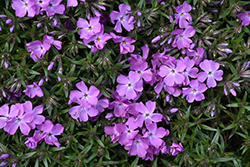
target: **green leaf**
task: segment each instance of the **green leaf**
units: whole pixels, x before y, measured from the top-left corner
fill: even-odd
[[[223,131],[232,129],[233,128],[237,126],[237,124],[233,123],[231,124],[225,128],[224,127]]]
[[[232,104],[228,104],[225,106],[230,107],[239,107],[239,104],[237,103],[230,103]]]
[[[234,160],[234,158],[233,157],[227,158],[221,157],[223,158],[213,158],[212,160],[216,161],[217,162],[226,162]]]
[[[36,151],[32,152],[23,154],[22,158],[25,159],[32,157],[35,153],[36,155]]]
[[[157,164],[158,158],[157,156],[153,163],[152,167],[157,167]]]
[[[56,151],[60,151],[66,149],[66,147],[58,147],[60,148],[56,147],[52,147],[54,148],[51,148],[51,151],[55,152]]]
[[[100,139],[96,139],[97,142],[100,146],[104,148],[105,146]]]
[[[213,131],[218,131],[216,129],[203,124],[202,123],[201,128],[202,128],[206,130]]]
[[[137,163],[138,164],[139,159],[138,155],[135,160],[132,162],[130,167],[136,167]]]
[[[226,17],[229,13],[230,14],[232,8],[227,8],[225,12],[221,15],[220,14],[219,19]]]

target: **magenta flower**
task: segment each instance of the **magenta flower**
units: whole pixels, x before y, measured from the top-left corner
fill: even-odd
[[[190,14],[187,12],[191,11],[192,8],[191,5],[187,4],[187,3],[185,0],[184,2],[181,6],[177,6],[176,8],[176,12],[179,14],[175,14],[176,24],[179,22],[179,27],[182,28],[186,28],[192,20],[192,18]]]
[[[36,96],[40,97],[44,96],[43,92],[39,85],[37,85],[34,81],[33,84],[29,85],[26,86],[26,90],[23,91],[25,94],[26,95],[30,97],[30,98],[34,98]]]
[[[59,50],[60,50],[62,46],[62,42],[57,40],[54,40],[54,37],[46,35],[43,37],[43,43],[46,43],[47,45],[50,44],[48,45],[53,45]]]
[[[134,122],[135,121],[133,117],[130,117],[126,123],[126,124],[127,125],[123,126],[120,127],[122,131],[122,133],[119,138],[119,143],[123,145],[127,145],[130,141],[134,139],[134,137],[138,134],[139,130],[134,130],[138,127],[137,126]]]
[[[250,22],[250,11],[245,11],[245,13],[240,13],[236,15],[241,21],[242,19],[242,26],[248,26]]]
[[[73,117],[71,118],[77,119],[79,117],[80,122],[84,122],[88,121],[88,116],[93,117],[97,116],[99,112],[98,111],[97,109],[93,107],[83,99],[78,101],[79,106],[75,106],[70,109],[69,112],[69,114]]]
[[[159,148],[162,144],[164,141],[160,138],[162,138],[170,133],[169,132],[169,131],[161,127],[157,128],[157,124],[156,123],[152,123],[150,124],[146,124],[146,126],[148,130],[144,135],[143,137],[146,138],[146,142],[148,139],[148,143],[152,145],[157,148]]]
[[[120,53],[123,54],[127,54],[128,52],[131,53],[134,51],[135,47],[134,45],[130,45],[135,42],[137,41],[135,40],[133,40],[133,39],[129,37],[125,37],[117,36],[113,33],[109,34],[112,36],[114,42],[116,43],[120,43]]]
[[[62,4],[60,4],[62,0],[50,0],[48,5],[40,11],[46,11],[47,16],[52,16],[56,14],[63,14],[65,10],[65,6]]]
[[[96,105],[98,100],[97,96],[99,95],[100,91],[94,86],[90,86],[89,91],[88,89],[84,82],[82,81],[78,83],[77,82],[76,87],[81,91],[76,90],[72,90],[70,93],[70,99],[68,103],[68,104],[72,104],[70,103],[74,102],[78,103],[78,100],[83,99],[87,102],[93,105]]]
[[[57,138],[54,136],[59,135],[63,132],[64,128],[62,125],[57,123],[54,127],[54,124],[53,127],[51,131],[45,136],[45,142],[50,145],[54,145],[53,144],[57,146],[58,148],[60,147],[60,143],[59,143]]]
[[[184,31],[180,29],[178,29],[174,30],[171,34],[175,34],[177,35],[174,40],[172,46],[174,47],[178,47],[178,49],[187,48],[189,48],[191,43],[192,43],[192,40],[188,38],[194,36],[195,32],[196,32],[193,27],[189,26],[184,30]]]
[[[78,5],[78,1],[76,0],[67,0],[67,6],[70,7],[70,6],[75,7]],[[85,1],[86,0],[84,0],[84,1]]]
[[[46,7],[50,1],[51,0],[33,0],[35,4],[33,5],[35,6],[33,6],[37,15],[40,13],[40,9],[42,8],[46,8]]]
[[[146,155],[147,151],[146,151],[148,148],[149,147],[146,141],[142,137],[140,134],[137,134],[134,139],[134,140],[130,142],[130,143],[125,146],[125,149],[130,151],[127,152],[132,155],[137,155],[142,158],[143,157]]]
[[[147,70],[148,66],[147,62],[141,62],[143,63],[136,64],[132,64],[130,67],[131,70],[133,70],[140,75],[140,77],[144,79],[146,82],[150,82],[152,78],[152,74],[153,75],[150,68],[148,69]]]
[[[200,84],[198,80],[192,80],[189,85],[190,85],[191,88],[183,88],[183,96],[186,96],[187,95],[186,99],[187,99],[189,103],[192,103],[194,100],[199,101],[200,101],[206,98],[205,97],[203,94],[207,89],[206,85],[202,83],[201,82]]]
[[[107,33],[103,34],[104,32],[104,28],[105,27],[101,26],[101,29],[99,33],[95,34],[95,36],[93,36],[88,39],[84,39],[84,43],[87,44],[92,41],[94,41],[95,45],[97,49],[103,49],[104,45],[105,45],[107,40],[111,39],[112,37],[108,34]]]
[[[0,157],[0,159],[5,159],[9,158],[9,154],[2,154]]]
[[[124,94],[127,99],[132,99],[136,98],[137,94],[137,92],[141,92],[143,89],[143,82],[140,77],[136,72],[132,71],[130,71],[128,77],[124,76],[125,75],[120,75],[117,77],[117,81],[119,84],[118,86],[117,84],[116,90],[120,96],[124,96]]]
[[[90,18],[90,23],[88,23],[88,21],[84,19],[80,18],[79,19],[77,22],[77,26],[80,28],[81,28],[79,32],[80,37],[81,39],[85,38],[83,39],[88,39],[101,31],[101,27],[102,29],[100,22],[99,24],[100,18],[101,17],[93,17],[95,18]]]
[[[134,64],[139,63],[146,62],[146,60],[148,56],[149,52],[149,48],[147,44],[144,45],[146,46],[141,47],[143,53],[142,56],[138,54],[133,54],[129,55],[132,56],[128,58],[128,61],[131,63],[129,64]]]
[[[142,127],[144,120],[146,125],[151,123],[154,122],[160,122],[162,119],[162,114],[158,113],[153,113],[156,107],[156,102],[148,101],[146,103],[146,107],[141,101],[140,103],[136,105],[136,110],[140,113],[137,117],[135,121],[136,124],[140,127]]]
[[[186,67],[182,73],[182,74],[184,77],[183,85],[188,85],[190,82],[189,77],[194,78],[196,78],[196,76],[199,70],[197,69],[199,68],[193,67],[195,63],[195,61],[194,60],[190,60],[189,57],[185,57],[184,59],[181,57],[180,61],[184,61],[183,62],[186,66]]]
[[[16,16],[20,17],[24,17],[28,11],[28,17],[34,17],[35,13],[35,10],[33,6],[34,5],[34,1],[32,0],[12,0],[13,4],[12,2],[12,7],[15,11]]]
[[[112,135],[111,142],[113,142],[113,143],[119,140],[120,136],[123,131],[124,128],[123,127],[127,125],[121,123],[119,124],[115,124],[115,125],[114,127],[110,126],[105,126],[104,129],[105,133],[109,135]]]
[[[50,43],[44,42],[42,43],[41,41],[37,40],[32,42],[26,44],[26,45],[28,52],[32,52],[31,53],[30,57],[35,61],[37,61],[43,57],[44,57],[45,53],[48,51],[51,46]]]
[[[195,61],[195,65],[199,66],[199,65],[202,60],[204,56],[204,49],[201,47],[199,47],[195,50],[197,50],[197,52],[193,50],[187,49],[187,56],[192,57],[193,57],[192,61],[193,59]]]
[[[178,143],[174,143],[168,148],[170,149],[166,152],[173,154],[171,155],[174,156],[178,154],[180,152],[182,152],[186,149],[183,149],[183,147],[181,143],[177,144]]]
[[[121,12],[113,11],[111,12],[110,17],[112,23],[115,24],[114,20],[118,20],[115,26],[114,30],[119,33],[123,32],[122,31],[121,25],[123,25],[124,28],[128,31],[130,31],[134,29],[134,21],[133,23],[134,18],[133,16],[129,17],[129,15],[127,15],[131,9],[130,6],[129,6],[125,4],[120,4],[119,7],[119,11]]]
[[[114,115],[117,117],[125,117],[127,115],[127,111],[129,107],[129,103],[132,103],[129,101],[124,97],[122,99],[121,95],[120,97],[116,91],[111,95],[116,99],[116,100],[110,103],[109,108],[109,109],[113,109],[114,107]]]
[[[211,60],[204,60],[204,61],[200,63],[200,68],[205,72],[201,72],[197,74],[197,78],[200,82],[204,82],[207,78],[207,84],[208,88],[217,86],[216,85],[216,81],[220,81],[224,78],[222,78],[223,72],[222,70],[218,70],[220,65],[216,62],[214,62]]]
[[[26,140],[24,144],[31,149],[33,149],[37,147],[37,142],[38,144],[39,140],[33,136],[34,137],[28,137],[26,138],[27,142]]]
[[[37,138],[37,141],[41,141],[49,132],[51,132],[54,126],[51,120],[45,120],[43,124],[37,125],[37,129],[39,130],[36,130],[33,136],[36,140]]]
[[[182,73],[186,67],[186,66],[182,61],[178,61],[176,64],[176,67],[174,64],[170,64],[169,62],[168,66],[164,65],[161,66],[158,74],[162,77],[164,77],[164,83],[169,86],[173,86],[175,84],[182,84],[184,80],[184,75],[183,77]]]
[[[6,126],[7,122],[11,122],[12,121],[12,117],[17,116],[18,114],[16,111],[15,114],[13,112],[12,115],[9,115],[9,106],[6,104],[4,104],[0,109],[0,116],[4,116],[5,117],[0,117],[0,129],[1,129]]]

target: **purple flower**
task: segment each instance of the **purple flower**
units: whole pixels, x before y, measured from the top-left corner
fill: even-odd
[[[65,10],[65,6],[62,4],[60,4],[62,0],[50,0],[48,5],[46,7],[41,10],[42,11],[46,11],[47,15],[48,16],[52,16],[56,14],[63,14]]]
[[[33,84],[29,85],[26,86],[26,90],[22,91],[26,93],[24,94],[30,97],[30,98],[34,98],[36,96],[40,97],[44,96],[43,92],[39,85],[37,85],[34,81]]]
[[[28,137],[26,138],[27,142],[26,140],[24,144],[28,147],[32,149],[36,148],[37,146],[37,144],[39,140],[33,136],[34,137]]]
[[[71,7],[76,7],[78,4],[77,0],[67,0],[67,5],[68,7],[73,6]],[[84,0],[84,1],[85,1],[86,0]]]
[[[34,17],[35,13],[34,6],[33,8],[34,2],[33,0],[12,0],[13,4],[12,2],[12,7],[15,11],[16,16],[20,17],[24,17],[28,11],[28,16],[30,17]]]
[[[119,84],[118,86],[117,84],[116,90],[120,96],[124,96],[124,94],[127,99],[132,99],[136,98],[137,94],[137,92],[141,92],[143,89],[143,82],[140,77],[136,72],[132,71],[130,71],[128,77],[124,76],[125,75],[120,75],[117,77],[117,81]]]
[[[152,78],[152,74],[153,75],[150,68],[148,69],[147,70],[148,66],[147,62],[141,62],[143,63],[136,64],[132,64],[130,67],[131,70],[133,70],[140,75],[140,77],[144,79],[146,82],[150,82]]]
[[[149,48],[147,44],[144,45],[146,46],[141,47],[143,53],[142,56],[137,54],[133,54],[129,55],[132,56],[128,58],[128,61],[131,63],[129,64],[134,64],[139,63],[146,62],[146,60],[148,56],[149,52]]]
[[[245,13],[240,13],[236,15],[241,21],[242,19],[242,26],[248,26],[250,22],[250,11],[245,11]]]
[[[124,129],[121,127],[126,125],[119,123],[121,124],[115,124],[115,125],[114,127],[110,126],[105,126],[104,129],[105,133],[109,135],[112,135],[111,142],[115,143],[114,142],[118,141],[120,136],[123,131],[122,129]]]
[[[114,107],[114,115],[117,117],[125,117],[127,115],[127,111],[129,107],[129,103],[130,103],[126,98],[122,98],[121,95],[120,97],[116,91],[112,94],[113,96],[113,98],[114,96],[116,100],[110,103],[109,108],[109,109],[113,109]]]
[[[191,88],[183,88],[183,96],[186,96],[187,95],[186,99],[187,99],[189,103],[192,103],[195,99],[196,101],[200,101],[204,99],[205,99],[205,97],[202,93],[206,91],[207,89],[206,85],[202,83],[198,83],[200,82],[197,80],[192,80],[189,85],[190,85]]]
[[[171,155],[174,156],[178,154],[180,152],[182,152],[186,149],[183,149],[183,147],[181,143],[177,144],[178,143],[174,143],[168,148],[170,149],[166,152],[173,154]]]
[[[9,163],[4,161],[0,163],[0,166],[4,166]]]
[[[37,129],[39,130],[36,130],[33,136],[36,140],[37,138],[37,141],[41,141],[48,133],[52,131],[53,127],[53,125],[52,121],[48,120],[45,120],[43,124],[37,125]]]
[[[80,18],[79,19],[77,22],[77,26],[80,28],[81,28],[79,32],[80,37],[81,39],[85,38],[83,39],[88,39],[101,31],[101,27],[102,29],[100,22],[99,24],[100,18],[101,17],[93,17],[95,18],[90,18],[90,23],[88,23],[88,21],[84,19]]]
[[[130,141],[134,139],[134,137],[138,134],[139,130],[134,130],[138,127],[137,126],[134,122],[135,121],[133,117],[130,117],[126,123],[126,125],[120,127],[122,131],[122,133],[119,138],[119,143],[123,145],[127,145]]]
[[[148,101],[146,103],[146,107],[141,101],[140,103],[136,105],[136,110],[140,113],[137,117],[135,121],[136,124],[140,127],[142,127],[144,120],[146,125],[151,123],[154,122],[161,122],[162,118],[162,114],[158,113],[153,113],[156,107],[156,102]]]
[[[170,64],[169,62],[168,66],[164,65],[161,66],[158,74],[162,77],[164,77],[164,83],[169,86],[174,86],[174,84],[182,84],[184,80],[184,75],[183,77],[182,73],[186,67],[186,66],[183,61],[179,61],[176,63],[176,67],[174,64]]]
[[[127,54],[128,52],[131,53],[134,51],[135,47],[134,45],[130,45],[135,42],[137,41],[135,40],[133,40],[133,39],[129,37],[125,37],[117,36],[113,33],[109,34],[112,36],[114,42],[117,43],[119,42],[120,44],[120,53],[123,54]]]
[[[125,4],[120,4],[119,7],[119,11],[121,12],[113,11],[111,12],[110,17],[112,23],[114,24],[114,20],[118,20],[115,26],[114,30],[119,33],[123,32],[122,31],[121,25],[123,25],[124,28],[128,31],[130,31],[134,29],[134,21],[133,23],[134,18],[133,16],[129,17],[129,15],[127,15],[131,9],[130,6],[129,6]]]
[[[43,43],[47,43],[45,44],[49,45],[47,44],[52,45],[50,44],[54,45],[59,51],[61,49],[62,43],[61,41],[55,40],[54,39],[52,36],[45,35],[43,38]]]
[[[73,103],[71,102],[77,102],[78,104],[78,100],[83,99],[87,102],[93,105],[96,105],[98,100],[97,96],[99,95],[100,91],[94,86],[90,86],[89,91],[88,89],[84,82],[82,81],[78,83],[77,82],[76,87],[81,91],[76,90],[72,90],[70,93],[70,99],[68,103],[69,104]]]
[[[77,119],[79,116],[80,122],[84,122],[88,121],[88,116],[93,117],[97,116],[98,114],[99,113],[97,109],[93,107],[83,99],[78,101],[79,106],[75,106],[70,109],[69,112],[69,114],[73,117],[71,118]]]
[[[192,20],[192,18],[190,14],[187,12],[191,11],[192,8],[191,5],[187,4],[187,3],[185,0],[184,2],[181,6],[177,6],[176,8],[176,12],[179,14],[175,14],[176,24],[177,24],[179,20],[179,27],[182,28],[186,28]]]
[[[195,32],[196,32],[192,26],[187,26],[185,30],[184,31],[180,29],[178,29],[174,30],[171,34],[175,34],[177,35],[174,40],[172,45],[173,47],[177,47],[178,45],[178,49],[187,48],[189,48],[191,43],[192,43],[192,40],[188,38],[194,36]]]
[[[2,154],[0,157],[0,159],[5,159],[9,158],[9,154]]]
[[[184,59],[184,61],[182,57],[181,59],[179,60],[184,62],[183,63],[187,66],[186,67],[182,73],[182,74],[184,77],[183,85],[188,85],[190,81],[189,78],[189,76],[193,78],[196,78],[196,76],[199,70],[197,69],[199,68],[193,67],[195,63],[195,61],[194,60],[190,60],[189,57],[185,57]]]
[[[205,72],[201,72],[197,74],[197,78],[200,82],[204,82],[207,78],[207,84],[208,88],[217,86],[216,85],[216,81],[214,80],[221,81],[222,79],[223,72],[222,70],[218,70],[220,65],[216,62],[214,62],[211,60],[204,60],[204,61],[200,63],[200,68]]]
[[[84,39],[84,43],[87,44],[92,41],[94,41],[95,45],[97,49],[103,49],[104,45],[105,45],[107,40],[111,39],[112,37],[108,34],[107,33],[103,34],[104,32],[104,28],[105,27],[101,26],[101,29],[99,33],[95,34],[95,36],[93,36],[88,39]]]
[[[199,66],[199,65],[202,60],[204,56],[204,49],[201,47],[199,47],[195,50],[197,50],[197,52],[193,50],[187,49],[187,56],[192,57],[193,57],[192,61],[193,59],[195,61],[195,65]]]
[[[51,46],[50,43],[49,43],[45,41],[43,41],[43,44],[41,41],[37,40],[32,42],[26,44],[26,45],[28,52],[32,52],[31,53],[30,57],[35,61],[37,61],[43,57],[44,57],[45,53],[49,50]]]
[[[127,152],[132,155],[137,155],[142,158],[143,157],[146,155],[147,151],[146,151],[148,148],[149,147],[146,141],[142,137],[140,134],[137,134],[134,139],[134,140],[130,142],[130,143],[125,146],[125,149],[130,151]]]
[[[57,146],[58,148],[60,147],[60,143],[59,143],[57,138],[54,136],[59,135],[63,132],[64,128],[62,125],[57,123],[55,126],[52,124],[53,126],[52,130],[49,132],[48,133],[45,137],[45,142],[50,145],[54,145],[53,144]]]

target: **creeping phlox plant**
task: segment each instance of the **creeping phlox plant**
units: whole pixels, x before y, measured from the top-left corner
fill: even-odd
[[[229,43],[223,42],[217,44],[216,37],[204,36],[199,28],[204,28],[206,33],[218,35],[221,31],[215,32],[215,23],[209,27],[207,23],[212,22],[211,17],[204,12],[196,20],[193,16],[195,9],[190,1],[176,1],[165,2],[161,0],[138,0],[138,5],[131,1],[117,3],[100,0],[94,2],[87,0],[12,0],[10,5],[5,0],[6,6],[11,6],[8,10],[4,8],[5,15],[0,7],[0,33],[7,25],[11,40],[2,48],[3,52],[1,65],[7,72],[2,73],[9,77],[4,81],[4,77],[0,78],[0,91],[6,103],[0,106],[0,129],[14,136],[19,130],[26,141],[20,144],[26,145],[26,149],[38,150],[46,144],[56,146],[53,150],[60,151],[67,148],[63,146],[62,141],[66,141],[68,150],[72,149],[66,157],[71,160],[76,160],[81,164],[84,157],[91,148],[95,139],[102,146],[97,148],[101,156],[111,161],[107,148],[102,142],[106,139],[99,140],[96,133],[90,143],[90,148],[81,146],[82,139],[77,141],[77,135],[85,134],[81,128],[85,125],[94,125],[97,129],[96,121],[112,144],[118,143],[123,146],[128,154],[152,161],[160,154],[174,156],[185,153],[187,143],[183,144],[185,137],[181,134],[175,135],[176,139],[172,136],[172,130],[178,129],[172,121],[174,112],[183,118],[180,108],[172,102],[178,99],[193,105],[206,99],[209,91],[216,95],[213,90],[224,85],[222,92],[229,98],[228,91],[235,97],[240,86],[240,78],[249,78],[249,62],[243,64],[241,68],[236,69],[224,61],[234,51],[229,48]],[[202,136],[198,131],[202,128],[213,131],[218,136],[212,139],[214,145],[228,136],[219,135],[219,128],[210,128],[206,125],[199,125],[204,119],[187,126],[188,118],[184,126],[189,128],[197,125],[196,133],[202,138],[212,138],[213,134]],[[235,32],[240,33],[243,26],[248,26],[250,22],[250,11],[237,10],[235,17],[240,24],[235,27]],[[151,39],[143,39],[137,34],[141,33],[145,36],[149,36],[154,30],[154,25],[157,11],[168,21],[162,25],[160,30],[155,31]],[[1,143],[0,152],[1,166],[11,165],[15,167],[20,160],[8,161],[13,158],[10,152],[4,151]],[[209,119],[215,118],[215,100],[205,106],[209,107]],[[20,64],[8,53],[15,49],[18,54],[22,55]],[[32,30],[22,35],[16,34],[20,27],[24,30],[28,27]],[[242,107],[248,110],[247,102],[239,104],[235,102],[231,107]],[[232,71],[240,71],[229,77],[228,71],[223,70],[227,64]],[[19,45],[14,47],[15,41],[21,42],[21,36],[25,49],[18,49]],[[192,1],[194,5],[198,4],[205,8],[207,2]],[[64,114],[65,118],[74,121],[64,124],[60,116]],[[84,164],[90,163],[97,156],[93,154]],[[221,162],[225,159],[212,158],[211,162]],[[73,134],[75,125],[80,125],[77,134]],[[213,5],[222,5],[225,1],[214,1]],[[163,111],[163,105],[170,104],[167,108],[168,112]],[[218,13],[217,9],[207,8],[213,13]],[[28,25],[25,20],[31,20],[34,25]],[[146,5],[153,5],[152,10],[146,9]],[[40,30],[37,36],[31,34],[36,30]],[[219,126],[226,128],[223,123],[218,121]],[[71,135],[59,138],[66,132]],[[73,157],[73,153],[79,153],[78,158]],[[169,7],[169,13],[161,12]],[[237,133],[244,137],[249,134]],[[74,145],[83,150],[73,149]],[[236,24],[231,19],[228,24]],[[244,56],[233,59],[239,61]],[[187,156],[195,154],[187,151]],[[105,166],[113,163],[105,161]],[[218,104],[222,110],[226,108]],[[214,150],[212,146],[206,150]],[[100,150],[106,150],[105,155]],[[72,140],[76,144],[69,144]],[[57,115],[58,110],[63,111]],[[161,19],[158,24],[163,24]],[[17,71],[13,76],[12,71]],[[27,40],[22,36],[28,36]],[[97,71],[103,67],[102,71]],[[51,72],[56,69],[56,73]],[[77,89],[71,87],[75,85]],[[58,155],[58,159],[63,155]],[[110,58],[115,55],[114,59]]]

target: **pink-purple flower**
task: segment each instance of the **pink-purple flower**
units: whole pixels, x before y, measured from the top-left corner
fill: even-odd
[[[187,4],[187,3],[185,0],[184,2],[181,6],[177,6],[176,8],[176,12],[179,14],[175,14],[176,24],[179,22],[179,27],[182,28],[186,28],[192,20],[192,18],[190,14],[187,12],[190,12],[192,8],[191,5]]]
[[[36,96],[40,97],[44,96],[43,92],[39,85],[38,85],[34,82],[33,84],[29,85],[26,86],[26,90],[23,91],[25,94],[26,95],[30,97],[30,98],[34,98]]]
[[[179,29],[174,30],[171,34],[176,34],[176,36],[172,44],[173,47],[178,47],[178,49],[187,48],[189,48],[191,43],[192,43],[192,39],[191,41],[190,37],[193,37],[195,33],[196,32],[192,26],[187,26],[185,30]]]
[[[250,11],[245,11],[245,13],[240,13],[236,15],[241,21],[242,19],[242,26],[248,26],[250,22]]]

